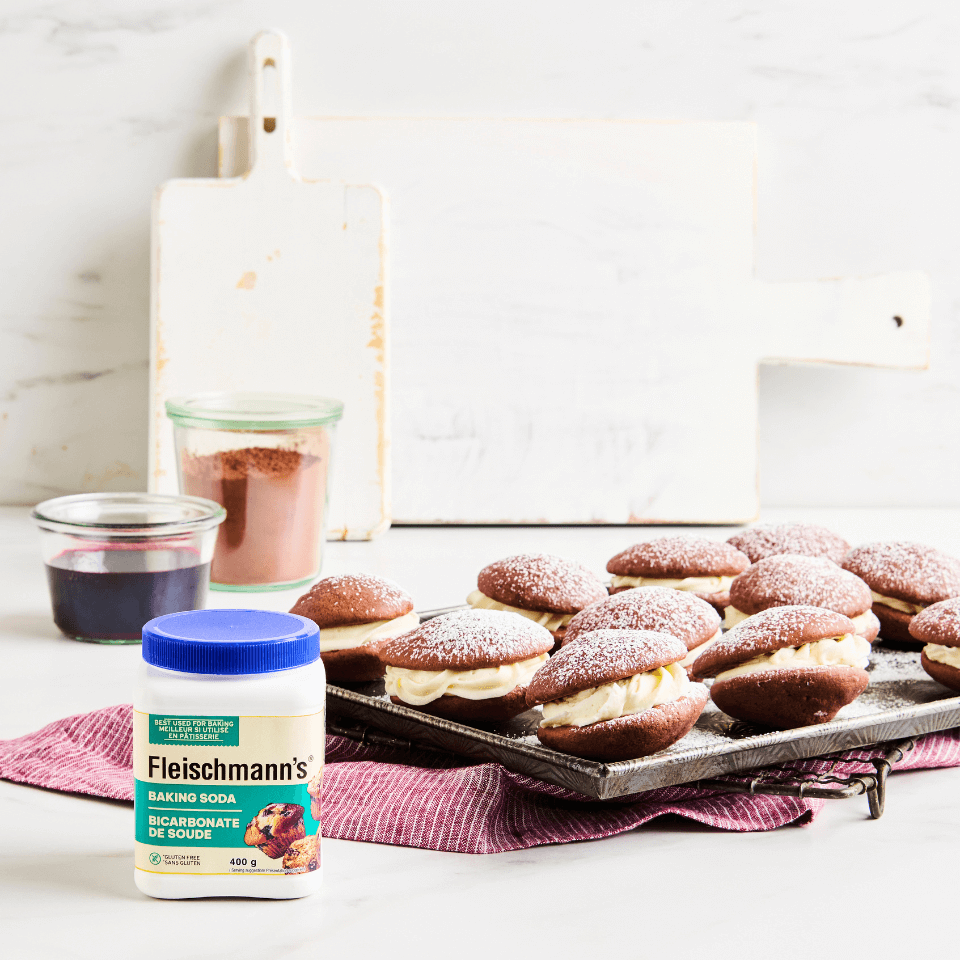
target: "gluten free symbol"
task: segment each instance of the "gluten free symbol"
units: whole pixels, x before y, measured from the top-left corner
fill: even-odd
[[[149,855],[149,860],[152,865],[156,865],[160,864],[161,860],[161,856],[158,852],[154,852]]]

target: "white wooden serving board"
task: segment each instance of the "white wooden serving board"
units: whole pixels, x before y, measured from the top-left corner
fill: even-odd
[[[248,390],[330,396],[345,403],[333,450],[329,538],[365,539],[385,530],[390,520],[385,208],[383,195],[375,187],[300,178],[294,165],[290,121],[290,59],[287,39],[275,31],[258,35],[251,44],[250,64],[253,118],[245,153],[253,151],[242,175],[226,179],[185,179],[168,181],[156,193],[153,215],[153,243],[150,474],[152,491],[176,492],[177,480],[172,428],[164,412],[164,401],[171,396],[198,392]],[[264,113],[271,78],[279,86],[276,107]]]
[[[297,161],[306,172],[384,184],[391,197],[395,522],[521,522],[550,523],[741,522],[758,515],[757,370],[759,362],[816,362],[921,367],[928,363],[929,288],[925,275],[909,272],[865,278],[768,285],[754,278],[756,137],[752,123],[366,118],[297,118]],[[222,175],[233,177],[247,168],[245,118],[222,118],[220,129]]]

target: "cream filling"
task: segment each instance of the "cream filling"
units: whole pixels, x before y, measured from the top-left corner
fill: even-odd
[[[725,607],[725,616],[723,625],[728,631],[751,616],[732,606]],[[868,610],[862,614],[849,618],[855,625],[855,632],[859,634],[873,627],[872,616],[872,611]]]
[[[955,668],[960,669],[960,647],[956,647],[933,644],[927,644],[922,650],[930,660],[948,665]]]
[[[543,704],[542,727],[572,726],[579,727],[638,713],[656,705],[675,701],[685,694],[690,685],[685,669],[677,662],[637,675],[584,690],[565,698]]]
[[[679,579],[663,579],[643,577],[613,576],[611,582],[613,587],[664,587],[687,592],[709,595],[728,591],[734,579],[732,576],[691,577]]]
[[[417,613],[411,612],[400,617],[363,624],[326,628],[321,629],[319,633],[319,646],[321,653],[360,647],[375,641],[397,637],[417,628],[420,621]]]
[[[689,650],[683,660],[679,661],[679,665],[685,668],[690,666],[707,648],[721,637],[722,633],[722,629],[718,628],[717,632],[710,638],[702,644]]]
[[[873,601],[893,609],[914,615],[920,612],[924,609],[924,605],[908,602],[893,598],[887,597],[871,591]]]
[[[717,675],[716,680],[720,681],[739,676],[783,668],[801,668],[830,665],[845,665],[863,669],[868,665],[871,648],[871,644],[858,634],[845,634],[838,637],[809,642],[798,647],[786,647],[769,654],[759,656]]]
[[[487,596],[479,590],[474,590],[467,598],[467,602],[472,608],[504,611],[518,614],[543,626],[550,631],[555,631],[568,624],[575,614],[559,614],[522,609],[502,603]]]
[[[385,672],[385,685],[386,693],[412,705],[422,706],[446,695],[473,700],[482,700],[505,696],[518,687],[527,685],[537,671],[548,659],[548,653],[533,658],[500,666],[463,671],[446,670],[442,671],[415,670],[387,665]]]
[[[732,606],[726,606],[724,613],[724,617],[723,626],[726,630],[730,630],[739,623],[747,619],[751,615],[743,612]]]

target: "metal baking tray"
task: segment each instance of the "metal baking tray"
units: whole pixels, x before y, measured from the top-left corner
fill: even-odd
[[[933,680],[919,666],[919,652],[886,649],[882,644],[875,646],[870,664],[871,682],[866,691],[828,723],[785,731],[770,731],[728,717],[710,701],[693,730],[680,741],[657,754],[635,760],[603,763],[577,758],[541,745],[534,734],[542,716],[537,708],[504,723],[476,726],[450,721],[389,702],[381,681],[344,687],[327,685],[328,709],[335,724],[342,717],[393,736],[395,743],[408,743],[475,759],[498,762],[508,769],[569,789],[590,798],[609,799],[759,768],[907,738],[960,726],[960,698]],[[422,612],[424,620],[459,608]]]

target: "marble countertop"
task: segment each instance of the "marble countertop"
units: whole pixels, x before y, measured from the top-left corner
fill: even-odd
[[[300,901],[154,901],[138,893],[132,881],[133,807],[0,782],[0,807],[7,841],[0,846],[0,923],[4,957],[143,958],[302,958],[363,950],[405,958],[608,954],[627,957],[790,957],[897,956],[917,948],[919,922],[926,951],[936,953],[955,939],[940,919],[953,908],[952,854],[960,843],[960,769],[896,774],[890,782],[885,817],[870,822],[865,799],[829,803],[814,825],[758,834],[725,834],[670,819],[611,838],[484,857],[324,840],[324,893]],[[62,716],[129,700],[139,648],[84,645],[60,637],[52,623],[37,538],[25,508],[0,508],[0,655],[7,672],[0,703],[0,738],[18,736]],[[421,610],[460,602],[480,566],[508,553],[533,550],[570,554],[600,570],[608,557],[648,531],[607,528],[400,528],[371,543],[330,543],[324,573],[363,570],[392,577],[411,590]],[[765,511],[764,520],[807,519],[825,523],[855,542],[881,538],[919,539],[960,554],[960,510],[803,510]],[[281,592],[253,597],[250,604],[288,610],[293,596]],[[215,606],[238,605],[237,594],[212,594]]]

